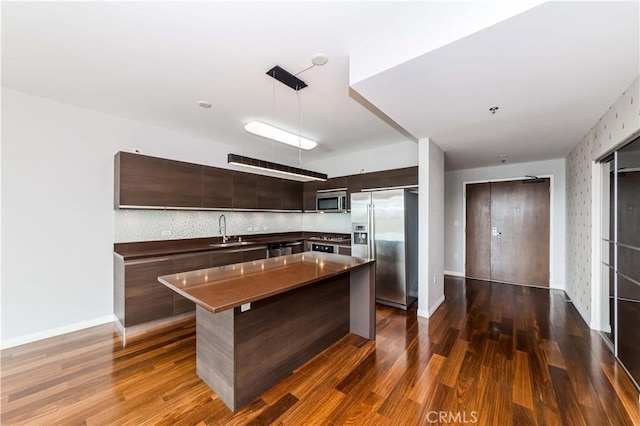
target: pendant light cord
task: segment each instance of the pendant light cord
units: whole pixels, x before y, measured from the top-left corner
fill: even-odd
[[[275,125],[275,106],[276,102],[275,99],[276,95],[275,78],[275,70],[274,73],[274,78],[272,82],[272,119],[271,121],[272,125]],[[272,159],[274,163],[276,161],[275,150],[275,141],[273,137],[272,140]]]
[[[302,118],[301,107],[301,103],[300,90],[296,91],[297,96],[298,110],[298,137],[299,159],[299,167],[302,168],[302,157],[301,138]]]

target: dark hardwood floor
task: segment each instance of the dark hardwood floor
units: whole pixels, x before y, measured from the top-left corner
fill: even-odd
[[[38,425],[241,424],[269,424],[302,425],[312,424],[401,425],[448,424],[517,425],[627,425],[640,424],[638,392],[597,333],[589,330],[563,292],[453,278],[446,278],[446,301],[430,320],[417,317],[415,311],[406,312],[381,305],[377,308],[378,341],[370,342],[353,335],[346,336],[234,415],[195,374],[195,324],[190,320],[122,346],[121,340],[110,324],[2,351],[1,382],[1,423]]]

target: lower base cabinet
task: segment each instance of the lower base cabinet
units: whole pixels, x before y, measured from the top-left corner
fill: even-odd
[[[114,313],[123,327],[129,327],[150,321],[166,318],[195,310],[195,303],[172,291],[157,281],[159,276],[262,259],[266,259],[266,248],[261,246],[238,250],[222,250],[125,261],[120,256],[114,255]]]

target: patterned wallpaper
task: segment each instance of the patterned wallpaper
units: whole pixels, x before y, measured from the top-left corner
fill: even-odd
[[[567,249],[566,258],[566,291],[585,320],[589,325],[591,316],[591,213],[592,208],[591,195],[591,141],[589,137],[585,137],[570,153],[567,158],[566,171],[566,222],[567,238],[566,245]]]
[[[600,238],[593,235],[591,223],[593,211],[592,204],[592,173],[593,161],[612,150],[632,134],[640,129],[640,78],[639,76],[599,120],[570,153],[566,159],[566,180],[567,248],[566,291],[587,323],[591,324],[591,290],[592,286],[591,275],[592,238]]]

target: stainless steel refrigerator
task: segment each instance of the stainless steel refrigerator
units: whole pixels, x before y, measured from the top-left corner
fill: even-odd
[[[405,309],[417,300],[418,284],[418,194],[410,190],[402,189],[387,190],[355,193],[351,194],[352,256],[368,258],[374,258],[376,262],[376,302]]]

